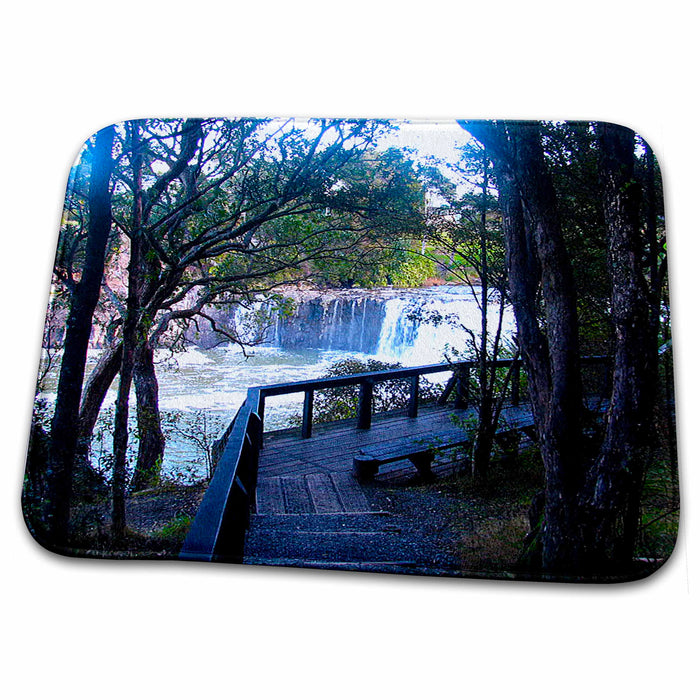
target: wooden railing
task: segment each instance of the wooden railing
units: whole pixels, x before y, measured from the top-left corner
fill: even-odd
[[[249,390],[248,396],[222,437],[212,448],[220,454],[214,473],[180,553],[181,559],[237,562],[241,560],[251,509],[254,505],[258,466],[258,460],[262,434],[262,424],[259,416],[253,409],[258,403],[259,391],[255,388]]]
[[[314,392],[340,387],[359,386],[359,397],[357,413],[357,427],[361,429],[370,429],[372,420],[372,403],[374,387],[379,383],[398,380],[409,380],[408,417],[416,417],[418,412],[419,398],[419,381],[421,376],[438,373],[453,372],[453,376],[438,403],[444,403],[452,391],[456,388],[458,398],[457,403],[466,405],[471,368],[475,366],[473,362],[463,362],[450,365],[440,364],[371,372],[336,377],[302,381],[257,387],[259,391],[258,414],[264,421],[265,402],[268,397],[297,393],[304,393],[301,432],[302,438],[310,438],[312,430]],[[504,360],[497,363],[508,365],[511,360]]]
[[[419,405],[419,381],[421,376],[438,373],[453,372],[438,402],[444,405],[454,393],[454,408],[466,408],[469,404],[469,391],[471,372],[478,368],[478,363],[472,361],[451,364],[430,365],[255,387],[249,389],[246,399],[232,422],[213,447],[214,457],[216,464],[214,474],[180,553],[182,559],[241,562],[250,513],[254,506],[259,453],[263,445],[265,404],[268,397],[297,393],[304,393],[301,433],[301,438],[309,438],[312,432],[314,394],[318,391],[340,387],[359,386],[359,399],[356,419],[358,429],[370,429],[372,421],[372,400],[374,387],[379,383],[395,380],[407,380],[409,384],[407,416],[417,417]],[[510,378],[511,403],[516,406],[520,400],[520,379],[522,360],[505,359],[493,361],[496,366],[506,368],[514,365]],[[604,365],[609,363],[608,357],[590,357],[582,359],[585,365]]]

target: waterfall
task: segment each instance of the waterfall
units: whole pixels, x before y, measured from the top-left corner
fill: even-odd
[[[329,299],[329,294],[312,296],[308,295],[301,300],[297,301],[295,313],[289,316],[278,316],[275,322],[275,334],[270,336],[269,342],[283,348],[316,348],[326,350],[345,350],[371,354],[375,353],[384,314],[384,299],[362,295],[362,291],[354,291],[352,295],[339,293],[339,296]]]
[[[360,344],[359,342],[360,347],[364,347],[365,330],[366,308],[366,298],[362,304],[362,313],[360,331]]]
[[[407,366],[436,363],[444,360],[445,350],[452,348],[462,351],[466,348],[469,336],[462,326],[471,330],[478,339],[481,326],[480,310],[472,290],[466,287],[445,286],[414,290],[350,290],[294,293],[289,294],[295,303],[294,313],[286,314],[276,311],[273,303],[262,300],[245,309],[236,305],[218,312],[223,325],[233,322],[238,332],[253,338],[257,324],[261,319],[267,327],[264,344],[284,349],[312,349],[363,353],[388,362],[399,362]],[[192,341],[201,347],[213,347],[218,339],[203,327]],[[489,307],[489,332],[495,332],[499,306],[494,300]],[[504,324],[504,338],[514,332],[513,312],[508,309]]]
[[[419,325],[416,320],[409,317],[409,311],[412,307],[403,297],[386,300],[384,321],[382,325],[376,355],[388,361],[397,361],[400,356],[405,349],[414,345]]]
[[[408,367],[442,362],[454,350],[464,352],[470,337],[467,328],[479,337],[481,328],[481,311],[472,291],[461,287],[438,288],[388,299],[385,306],[386,311],[377,348],[377,356],[384,361],[399,362]],[[495,333],[498,321],[498,300],[491,300],[488,309],[488,329],[491,336]],[[508,309],[504,318],[503,337],[511,337],[516,330],[512,311]]]

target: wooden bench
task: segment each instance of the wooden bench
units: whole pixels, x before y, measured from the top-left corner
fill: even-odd
[[[453,433],[444,434],[429,442],[410,438],[405,438],[401,440],[365,449],[353,457],[353,466],[355,475],[359,481],[366,481],[372,479],[378,472],[381,465],[407,459],[413,464],[422,478],[430,481],[434,476],[431,470],[433,460],[438,452],[449,449],[468,446],[472,441],[472,437],[461,431]]]
[[[473,441],[473,434],[456,427],[454,429],[437,435],[430,441],[404,437],[400,440],[381,444],[363,449],[353,459],[354,474],[359,481],[367,481],[377,475],[380,466],[405,459],[411,462],[424,480],[430,480],[435,477],[431,470],[432,463],[437,453],[446,450],[469,446]],[[530,415],[519,415],[517,418],[498,428],[494,440],[507,452],[517,452],[520,434],[524,433],[535,440],[533,420]]]

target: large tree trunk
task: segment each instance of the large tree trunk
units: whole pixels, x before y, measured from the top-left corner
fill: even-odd
[[[153,359],[153,351],[147,345],[140,345],[135,351],[133,379],[137,401],[137,411],[139,448],[136,467],[131,486],[135,491],[155,485],[159,482],[165,441],[161,425],[158,396],[158,384]],[[86,460],[93,431],[107,392],[119,372],[122,362],[122,343],[120,342],[105,350],[86,383],[81,404],[78,441],[80,456]]]
[[[570,262],[564,244],[554,186],[544,160],[539,125],[520,123],[511,128],[504,124],[476,122],[465,125],[490,151],[499,185],[499,195],[504,218],[507,266],[511,296],[518,327],[518,340],[530,386],[530,397],[538,432],[545,472],[545,502],[541,536],[543,568],[552,571],[571,571],[579,568],[580,550],[578,498],[585,474],[581,458],[582,391],[579,364],[578,323],[576,309],[576,296]],[[539,292],[545,312],[545,333],[539,327]]]
[[[109,127],[97,133],[94,147],[88,200],[90,216],[83,271],[72,300],[66,327],[63,359],[58,383],[55,409],[52,421],[48,476],[49,488],[47,523],[53,546],[63,546],[68,539],[73,470],[78,437],[78,421],[80,401],[93,314],[98,301],[103,274],[106,247],[111,227],[111,213],[109,185],[113,164],[111,153],[115,132],[114,127]]]
[[[85,483],[87,487],[100,492],[108,490],[102,476],[95,471],[89,459],[90,447],[95,426],[106,395],[119,370],[121,364],[122,350],[121,341],[107,348],[101,356],[86,382],[81,402],[78,426],[78,437],[75,462],[77,473],[77,480]]]
[[[139,356],[139,347],[146,343],[152,317],[147,312],[146,306],[157,285],[158,266],[150,260],[149,242],[146,235],[147,222],[152,207],[173,180],[181,176],[195,152],[201,135],[201,120],[188,120],[183,131],[182,149],[178,158],[171,168],[160,176],[146,192],[142,187],[143,147],[139,121],[128,122],[132,171],[133,199],[128,276],[128,290],[123,332],[123,351],[118,395],[115,414],[113,462],[113,500],[112,517],[113,535],[117,540],[124,535],[126,520],[125,498],[127,482],[127,458],[129,410],[129,395],[135,371],[140,374],[138,380],[142,397],[149,396],[143,401],[147,411],[141,415],[147,422],[156,416],[150,411],[157,410],[157,384],[154,371],[148,364],[148,358]],[[161,433],[143,452],[151,456],[154,452],[154,443],[163,439]],[[153,430],[147,430],[144,436],[147,440],[154,435]]]
[[[642,482],[650,436],[657,373],[656,330],[658,326],[658,308],[648,290],[642,265],[645,244],[639,221],[639,186],[634,177],[634,132],[616,125],[599,124],[600,172],[603,186],[604,210],[609,243],[609,263],[612,285],[612,316],[615,332],[613,383],[604,439],[598,458],[590,475],[586,497],[592,531],[591,566],[598,568],[630,563],[637,529]]]
[[[597,124],[604,215],[608,237],[608,264],[611,280],[611,316],[615,333],[613,383],[603,440],[596,458],[584,462],[581,423],[582,402],[577,335],[576,298],[571,271],[558,219],[554,188],[544,160],[537,126],[518,124],[470,123],[466,127],[491,150],[497,173],[507,247],[507,267],[520,344],[527,373],[546,476],[544,512],[540,530],[542,567],[551,571],[599,575],[622,569],[629,572],[637,530],[642,482],[650,438],[658,360],[656,352],[661,271],[657,268],[655,234],[655,202],[650,200],[645,237],[640,225],[640,186],[634,175],[635,136],[630,130],[610,124]],[[544,335],[538,326],[538,302],[545,314]],[[651,254],[648,285],[645,277],[645,251]]]
[[[107,392],[120,368],[122,347],[120,342],[111,346],[105,350],[85,383],[81,401],[78,425],[78,436],[74,468],[76,471],[74,476],[75,486],[83,485],[82,499],[89,496],[89,490],[94,491],[93,496],[106,490],[106,484],[99,472],[95,470],[89,458],[93,432]]]
[[[136,468],[131,485],[132,490],[137,491],[157,485],[160,480],[165,441],[161,425],[158,397],[158,383],[153,358],[153,351],[147,344],[143,343],[138,346],[135,356],[134,380],[137,402],[137,411],[139,446]]]

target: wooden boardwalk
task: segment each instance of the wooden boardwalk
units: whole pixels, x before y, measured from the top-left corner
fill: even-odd
[[[314,434],[309,439],[300,439],[299,430],[285,430],[266,434],[258,466],[257,513],[264,514],[343,512],[363,512],[367,508],[363,490],[352,474],[354,456],[370,448],[378,448],[402,438],[412,438],[418,443],[428,446],[436,435],[463,434],[463,430],[456,426],[451,416],[467,417],[472,411],[441,407],[425,408],[417,418],[409,418],[400,414],[376,416],[370,430],[359,429],[353,420],[315,426]],[[415,469],[408,460],[384,466],[378,479],[405,473],[415,473]]]
[[[392,511],[391,488],[394,499],[409,501],[419,490],[395,489],[402,478],[430,479],[453,467],[457,459],[452,455],[457,445],[468,446],[470,427],[476,425],[476,411],[469,406],[470,376],[478,365],[470,360],[451,365],[441,364],[378,371],[296,382],[250,387],[233,421],[214,445],[217,467],[180,552],[181,559],[390,570],[400,562],[415,567],[434,568],[447,541],[433,538],[433,549],[422,547],[420,525],[429,520],[425,503],[415,503],[402,513]],[[506,371],[511,405],[503,408],[497,438],[507,455],[517,450],[523,434],[533,437],[533,420],[528,406],[520,403],[521,359],[493,360],[494,369]],[[341,387],[358,387],[357,415],[351,420],[319,425],[313,423],[314,393]],[[302,428],[263,434],[265,405],[271,397],[303,392]],[[405,381],[408,387],[406,408],[393,414],[372,414],[374,386],[387,381]],[[420,377],[445,372],[453,373],[436,405],[419,407]],[[609,357],[592,357],[581,360],[592,369],[591,397],[609,392]],[[590,409],[601,413],[606,407],[597,399],[589,398]],[[354,466],[362,478],[362,484],[355,479]],[[454,407],[445,407],[453,396]],[[446,571],[445,562],[436,568]]]
[[[259,461],[255,514],[252,516],[243,561],[251,563],[383,571],[430,570],[435,564],[435,554],[421,549],[422,544],[411,539],[412,526],[409,515],[392,513],[390,509],[373,505],[378,490],[381,486],[417,478],[417,470],[407,459],[382,466],[374,482],[367,484],[359,483],[353,473],[353,457],[367,450],[374,452],[398,440],[410,439],[427,448],[439,437],[464,438],[465,428],[458,424],[475,416],[474,410],[435,406],[421,408],[418,418],[408,418],[405,412],[375,416],[370,430],[359,429],[354,420],[315,425],[311,438],[302,439],[300,428],[266,433]],[[522,427],[531,424],[529,410],[523,406],[504,409],[506,423]],[[445,450],[436,460],[433,471],[438,475],[454,468],[455,458]]]

